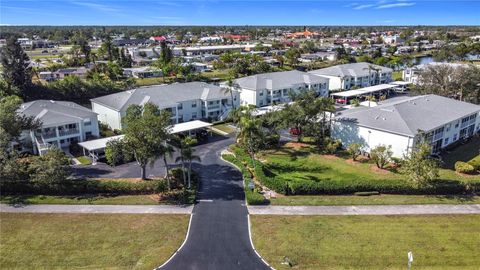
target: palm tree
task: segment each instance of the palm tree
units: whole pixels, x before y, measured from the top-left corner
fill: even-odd
[[[199,157],[194,156],[192,147],[191,146],[196,143],[196,140],[191,137],[188,136],[181,140],[177,144],[178,149],[179,147],[179,151],[180,155],[175,159],[175,163],[181,163],[182,168],[182,172],[184,183],[184,185],[187,185],[187,178],[185,169],[186,161],[199,160]],[[190,181],[191,167],[191,163],[189,166],[190,169],[188,177],[188,187],[189,189],[191,185]]]
[[[190,190],[191,186],[191,174],[192,162],[194,161],[201,162],[201,158],[198,156],[194,154],[195,150],[189,146],[184,152],[184,160],[188,162],[188,187]]]
[[[170,191],[171,186],[170,185],[170,173],[168,164],[167,160],[167,156],[171,158],[174,152],[174,148],[166,143],[165,144],[163,148],[162,146],[161,152],[163,159],[164,164],[166,169],[166,172],[167,186]]]
[[[261,121],[259,118],[255,118],[252,114],[252,109],[246,109],[244,113],[241,117],[238,125],[240,130],[237,137],[241,142],[244,146],[252,159],[254,171],[256,167],[255,158],[255,154],[259,149],[263,141],[263,131],[261,125]]]
[[[230,77],[227,82],[227,87],[222,88],[222,92],[226,94],[230,94],[232,105],[232,109],[235,110],[235,105],[234,100],[233,91],[237,91],[238,87],[239,87],[237,83],[234,81],[232,77]]]

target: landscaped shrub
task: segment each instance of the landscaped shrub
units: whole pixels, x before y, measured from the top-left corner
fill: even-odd
[[[66,195],[89,194],[104,194],[127,195],[150,194],[154,193],[166,191],[166,180],[160,180],[133,181],[109,180],[100,180],[82,179],[80,180],[65,180],[54,186],[50,186],[34,184],[29,181],[4,181],[0,182],[0,189],[2,190],[2,194],[31,194],[54,195]]]
[[[468,163],[460,161],[457,161],[455,164],[455,171],[459,173],[470,174],[476,173],[474,172],[476,171],[475,167]]]
[[[240,159],[236,158],[234,155],[226,154],[225,154],[221,156],[225,160],[237,166],[242,174],[244,183],[244,186],[245,196],[248,204],[253,205],[260,205],[265,204],[268,202],[265,198],[264,196],[254,189],[255,190],[250,190],[248,186],[248,184],[250,180],[251,175],[247,168],[244,166]]]
[[[480,155],[479,155],[475,157],[469,161],[467,163],[474,167],[475,170],[480,172]]]

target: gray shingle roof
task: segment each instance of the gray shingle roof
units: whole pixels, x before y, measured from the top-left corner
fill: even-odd
[[[97,98],[90,100],[93,102],[104,105],[115,110],[120,111],[127,108],[130,104],[138,104],[140,105],[148,102],[152,102],[162,108],[174,107],[180,102],[194,100],[206,100],[226,98],[230,97],[229,93],[224,93],[221,87],[203,82],[190,82],[186,83],[176,83],[168,85],[156,85],[138,88]]]
[[[435,95],[426,95],[408,98],[404,98],[394,101],[390,101],[375,107],[361,107],[339,112],[336,114],[335,121],[351,121],[357,123],[358,125],[386,131],[393,133],[411,136],[415,136],[419,130],[427,132],[453,121],[472,114],[480,112],[480,106],[473,104]]]
[[[33,117],[39,120],[45,125],[50,125],[66,123],[70,123],[77,122],[86,118],[96,118],[97,114],[93,112],[89,109],[72,102],[60,101],[37,100],[22,104],[18,112],[26,116]]]
[[[309,73],[317,75],[322,75],[340,77],[350,76],[353,77],[361,77],[370,75],[368,69],[370,65],[373,68],[379,69],[383,72],[392,72],[393,70],[389,68],[385,67],[364,62],[359,63],[353,63],[333,66],[331,67],[320,69],[310,71]],[[370,70],[371,73],[375,72],[374,70]]]
[[[324,83],[328,82],[328,79],[317,76],[312,75],[307,73],[295,70],[290,71],[280,72],[275,72],[259,74],[241,78],[235,80],[235,82],[240,88],[247,89],[257,90],[264,89],[279,89],[288,88],[292,86],[292,85],[304,83],[311,84],[315,84]],[[269,80],[271,80],[271,87],[270,84]]]

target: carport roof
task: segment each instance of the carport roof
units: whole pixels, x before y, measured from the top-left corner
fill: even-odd
[[[170,132],[173,134],[204,128],[211,126],[213,124],[197,120],[176,124],[172,126]],[[104,149],[109,141],[122,139],[125,135],[119,135],[115,136],[87,141],[78,143],[80,146],[89,151]]]

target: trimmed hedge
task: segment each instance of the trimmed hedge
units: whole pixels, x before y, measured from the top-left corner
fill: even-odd
[[[480,155],[477,156],[467,162],[469,164],[474,167],[475,170],[480,172]]]
[[[106,194],[129,195],[149,194],[166,191],[166,180],[149,180],[133,182],[131,181],[88,180],[66,180],[54,185],[47,185],[49,186],[35,184],[28,181],[4,181],[0,182],[0,189],[2,190],[2,194],[31,194],[54,195],[67,195],[90,194]]]
[[[317,195],[321,194],[330,195],[340,195],[353,194],[357,192],[362,192],[377,191],[384,194],[435,195],[448,194],[462,194],[480,191],[480,181],[472,181],[465,183],[460,181],[446,180],[436,180],[430,185],[422,187],[417,187],[406,180],[401,179],[397,180],[358,179],[354,180],[339,180],[331,179],[323,181],[316,181],[304,179],[286,179],[281,176],[275,175],[269,168],[269,164],[263,164],[257,160],[256,165],[255,176],[262,184],[278,193],[286,195]],[[253,168],[253,162],[247,153],[236,145],[230,148],[234,153],[236,157],[240,160],[240,164],[244,163]]]
[[[251,174],[242,162],[233,155],[227,154],[222,155],[222,157],[225,160],[237,166],[242,174],[244,183],[244,188],[246,199],[248,204],[253,205],[260,205],[265,204],[268,202],[263,195],[259,193],[254,189],[253,191],[248,188],[248,184],[250,180],[251,176]]]
[[[460,161],[457,161],[455,164],[455,171],[459,173],[470,174],[472,174],[476,172],[476,170],[474,166],[468,163]]]

